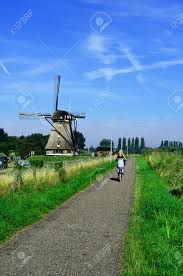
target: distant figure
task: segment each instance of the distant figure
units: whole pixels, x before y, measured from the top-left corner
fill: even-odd
[[[126,159],[125,155],[121,149],[118,153],[116,160],[117,162],[117,167],[118,171],[120,169],[122,169],[123,175],[124,173],[124,167],[127,159]]]

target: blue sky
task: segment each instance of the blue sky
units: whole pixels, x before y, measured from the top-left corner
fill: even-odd
[[[0,125],[11,135],[29,134],[34,132],[49,133],[49,126],[40,121],[25,121],[19,120],[18,111],[43,112],[52,112],[54,108],[54,86],[56,74],[61,74],[61,89],[60,108],[86,112],[86,119],[79,122],[79,130],[83,132],[87,139],[87,145],[96,145],[103,138],[112,136],[115,142],[119,136],[145,136],[148,145],[159,145],[161,139],[183,140],[181,125],[183,114],[183,80],[182,76],[183,62],[183,36],[183,1],[147,1],[134,1],[130,4],[125,1],[83,0],[61,1],[19,1],[13,2],[8,0],[1,5],[0,16],[1,20],[0,29],[0,94]]]

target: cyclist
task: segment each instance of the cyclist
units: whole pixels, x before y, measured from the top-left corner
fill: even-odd
[[[123,174],[124,174],[124,167],[127,159],[126,159],[125,155],[121,149],[118,153],[118,154],[116,159],[117,163],[118,174],[120,169],[121,169]]]

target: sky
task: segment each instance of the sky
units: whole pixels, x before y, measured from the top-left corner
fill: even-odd
[[[26,1],[12,1],[8,0],[1,2],[0,19],[0,126],[10,135],[27,135],[33,133],[49,134],[50,128],[44,121],[34,120],[19,120],[19,112],[54,112],[56,74],[61,74],[61,90],[59,102],[60,109],[69,110],[75,112],[85,112],[87,118],[78,122],[78,130],[84,134],[87,146],[97,145],[102,138],[112,138],[116,144],[118,137],[145,137],[148,146],[158,146],[164,139],[183,141],[183,132],[181,126],[183,115],[183,79],[182,75],[183,63],[183,1],[134,0],[130,2],[115,0],[111,1],[97,0],[75,0],[65,1],[61,0],[47,1],[38,0]]]

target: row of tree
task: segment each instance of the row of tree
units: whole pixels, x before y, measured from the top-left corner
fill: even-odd
[[[119,138],[118,141],[118,148],[117,146],[118,152],[121,148],[125,153],[134,154],[138,154],[143,152],[146,146],[145,145],[145,140],[146,139],[137,137],[135,138],[127,138],[123,137],[125,138]]]
[[[181,142],[176,141],[172,141],[164,140],[166,141],[161,141],[161,144],[159,148],[164,151],[169,152],[171,152],[183,154],[183,143]]]
[[[38,134],[34,134],[27,136],[23,136],[23,135],[19,137],[13,136],[8,136],[8,135],[1,127],[0,132],[0,152],[2,152],[9,156],[13,153],[18,156],[19,155],[22,157],[24,157],[30,153],[32,151],[33,151],[38,155],[44,155],[45,153],[45,147],[49,137],[49,135]],[[85,145],[85,139],[82,133],[76,131],[75,135],[75,139],[77,144],[80,149],[83,149]]]
[[[112,145],[113,149],[119,151],[121,149],[126,153],[128,152],[130,154],[138,154],[143,152],[146,147],[145,144],[145,139],[143,138],[137,138],[139,137],[133,138],[127,138],[123,137],[125,138],[119,138],[118,141],[118,145],[116,149],[114,149],[114,142],[112,142]],[[99,145],[102,147],[110,147],[111,145],[111,140],[109,139],[103,139],[100,143]],[[93,147],[89,149],[92,149],[93,151]]]
[[[183,143],[181,142],[176,141],[172,141],[164,140],[166,141],[161,141],[161,145],[160,148],[167,147],[183,147]]]

